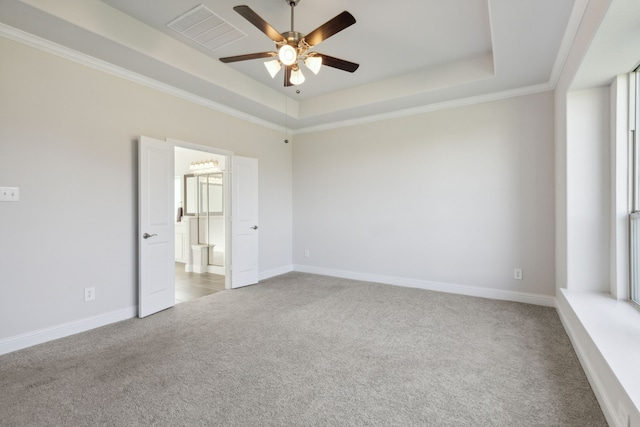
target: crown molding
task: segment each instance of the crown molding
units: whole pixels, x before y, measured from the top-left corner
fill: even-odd
[[[548,81],[540,84],[425,105],[423,106],[370,115],[358,118],[297,129],[277,124],[226,106],[131,71],[7,25],[0,23],[0,36],[41,50],[78,63],[177,97],[185,100],[266,128],[291,135],[310,133],[366,124],[466,106],[554,90],[566,61],[589,0],[577,0],[574,6]]]
[[[279,132],[288,132],[287,128],[234,109],[167,84],[158,81],[80,52],[16,28],[0,23],[0,37],[24,44],[40,50],[80,64],[127,80],[199,105]]]
[[[425,105],[423,106],[374,115],[366,116],[361,118],[348,120],[294,130],[293,135],[323,131],[365,124],[417,115],[437,111],[450,109],[506,99],[521,96],[529,95],[554,90],[554,86],[550,83],[542,83],[544,84],[535,85],[503,91],[490,93],[486,94]]]
[[[555,89],[570,52],[588,4],[590,0],[576,0],[573,8],[555,61],[551,73],[549,81],[550,85]]]

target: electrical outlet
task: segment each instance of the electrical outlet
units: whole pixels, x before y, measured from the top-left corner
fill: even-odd
[[[309,249],[305,249],[304,254],[304,256],[308,258],[309,256],[310,258],[310,251]]]
[[[8,201],[8,192],[7,188],[3,187],[0,187],[0,201]]]
[[[90,301],[95,300],[95,287],[89,287],[84,289],[85,293],[85,301]]]
[[[522,269],[518,268],[515,268],[517,269],[514,269],[514,279],[518,280],[522,280],[523,278],[523,273]]]

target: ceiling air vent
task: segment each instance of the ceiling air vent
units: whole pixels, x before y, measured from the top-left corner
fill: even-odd
[[[241,38],[246,37],[246,35],[218,16],[203,5],[200,5],[181,16],[170,22],[167,26],[192,41],[212,51]]]

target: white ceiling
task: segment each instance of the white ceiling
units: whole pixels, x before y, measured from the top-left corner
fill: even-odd
[[[329,126],[337,122],[365,120],[374,116],[393,114],[409,109],[428,109],[498,93],[528,93],[552,89],[585,5],[582,0],[406,0],[402,2],[375,0],[301,0],[295,11],[295,30],[306,34],[346,9],[357,19],[355,24],[318,45],[313,50],[361,64],[354,74],[324,66],[317,76],[304,68],[306,82],[298,87],[283,87],[282,71],[272,80],[260,59],[229,64],[220,63],[219,57],[274,50],[274,42],[233,10],[234,5],[246,4],[279,31],[290,31],[290,8],[285,0],[71,0],[53,2],[49,0],[3,0],[0,4],[0,22],[187,92],[206,102],[232,109],[276,125],[301,130]],[[165,25],[201,3],[247,36],[212,52],[188,41]]]

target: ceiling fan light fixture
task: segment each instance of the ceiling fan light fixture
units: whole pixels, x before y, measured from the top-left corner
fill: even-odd
[[[274,78],[280,70],[281,69],[281,65],[279,60],[275,59],[264,63],[266,68],[268,71],[271,77]]]
[[[318,56],[308,56],[304,61],[306,67],[310,69],[314,74],[318,74],[320,70],[322,63],[322,57]]]
[[[297,59],[297,53],[295,49],[290,45],[286,44],[279,49],[278,54],[280,60],[283,64],[288,66],[294,64]]]
[[[219,58],[222,63],[229,63],[257,59],[267,59],[265,66],[273,79],[283,64],[286,68],[284,86],[299,85],[303,83],[305,79],[300,69],[300,59],[316,75],[323,65],[352,73],[358,69],[359,64],[315,52],[309,52],[310,48],[314,48],[320,43],[356,23],[355,17],[345,10],[306,35],[294,30],[294,8],[301,0],[285,0],[291,9],[291,31],[279,32],[248,6],[244,5],[235,6],[233,9],[255,27],[263,33],[276,44],[276,52],[260,52]]]
[[[301,85],[305,80],[305,78],[301,71],[298,67],[296,67],[292,69],[292,70],[290,78],[290,83],[294,85]]]

